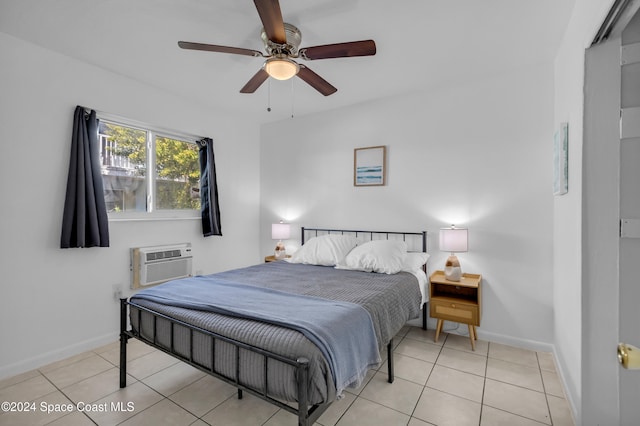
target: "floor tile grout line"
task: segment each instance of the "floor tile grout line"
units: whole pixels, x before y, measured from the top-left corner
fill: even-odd
[[[215,377],[205,374],[204,376],[193,382],[166,396],[162,393],[143,381],[143,379],[136,379],[136,381],[141,383],[150,389],[157,393],[163,397],[163,399],[152,405],[146,408],[139,413],[134,416],[136,416],[141,413],[152,407],[165,399],[176,405],[182,409],[197,418],[196,419],[208,424],[203,418],[212,411],[219,407],[226,402],[233,398],[237,397],[237,392],[235,391],[226,398],[200,416],[190,411],[182,405],[171,399],[171,396],[176,394],[182,390],[195,383],[207,377]],[[146,377],[148,378],[156,374],[169,368],[176,364],[171,364],[171,365],[161,370]],[[279,410],[274,413],[275,415]]]
[[[527,417],[520,414],[515,413],[487,404],[483,404],[483,406],[489,407],[495,410],[510,414],[510,415],[514,416],[534,422],[540,425],[549,426],[553,426],[546,423],[538,421],[538,420]]]
[[[7,377],[4,379],[0,380],[0,381],[4,381],[4,380],[8,381],[11,379],[13,379],[18,376],[30,374],[35,374],[33,375],[25,378],[14,383],[8,384],[6,386],[0,387],[0,391],[1,391],[8,388],[25,382],[34,378],[38,375],[42,375],[42,372],[37,368],[36,368],[16,375]]]
[[[262,422],[261,426],[263,426],[265,425],[273,418],[283,409],[280,408],[277,410],[263,422]]]
[[[482,422],[484,408],[485,406],[484,401],[486,388],[488,368],[489,356],[488,357],[490,350],[491,343],[489,342],[487,346],[487,355],[485,363],[485,375],[484,373],[482,392],[480,408],[480,415],[478,421],[478,426],[481,426]]]
[[[353,395],[355,396],[354,399],[342,413],[338,418],[338,420],[331,426],[337,425],[345,415],[353,406],[360,396],[358,395]]]
[[[366,397],[360,395],[356,395],[356,400],[354,400],[354,404],[357,399],[361,399],[369,402],[383,407],[406,416],[413,417],[412,414],[408,414],[397,409],[389,406],[377,401],[375,401]],[[415,406],[414,409],[415,411]],[[346,415],[346,410],[345,413]]]
[[[496,382],[516,387],[522,389],[538,393],[539,394],[545,394],[546,396],[546,392],[533,389],[523,386],[497,379],[491,377],[485,376],[486,379]]]
[[[140,381],[143,384],[155,392],[163,396],[163,398],[139,412],[117,424],[116,426],[126,422],[133,418],[144,414],[144,412],[161,403],[165,401],[169,401],[170,403],[174,404],[184,411],[192,415],[196,420],[190,424],[197,422],[199,420],[208,425],[210,425],[202,418],[228,400],[236,395],[235,393],[222,401],[222,402],[206,412],[202,416],[198,416],[198,415],[190,411],[182,405],[172,400],[169,396],[165,396],[155,389],[149,385]],[[274,413],[274,415],[277,414],[279,410]],[[272,415],[267,421],[273,417]]]
[[[60,388],[48,378],[45,374],[40,371],[39,371],[43,378],[49,382],[56,390],[56,391],[61,393],[67,400],[71,401],[74,405],[75,406],[76,404],[62,388]],[[86,412],[82,411],[82,414],[94,424],[97,425],[97,424]],[[60,419],[72,414],[72,413],[67,414],[67,415],[60,417]],[[46,424],[54,422],[52,421],[56,421],[59,419],[56,419],[51,421]],[[48,394],[49,395],[53,393],[55,392]],[[56,370],[51,370],[54,371]]]
[[[237,397],[237,393],[235,391],[234,393],[230,395],[214,407],[207,411],[205,413],[200,416],[196,416],[197,418],[207,424],[210,424],[204,420],[205,415],[206,416],[214,410],[221,406],[232,398],[233,398]]]
[[[162,397],[159,401],[156,402],[145,408],[138,413],[136,413],[130,417],[127,418],[116,424],[116,426],[121,424],[139,415],[141,415],[146,411],[160,403],[166,400],[168,400],[190,414],[199,419],[196,415],[190,412],[180,405],[173,401],[163,394],[146,383],[141,380],[137,380],[137,382],[148,388]],[[121,391],[122,388],[119,389],[103,397],[104,398],[117,393]]]
[[[492,357],[489,356],[488,358],[494,360],[503,362],[515,366],[534,370],[541,371],[541,369],[537,366],[533,366],[521,363],[511,361],[500,358]]]
[[[47,375],[59,370],[60,369],[69,367],[73,365],[91,358],[89,355],[88,357],[81,359],[69,364],[63,365],[48,372],[44,372],[41,370],[47,366],[44,366],[35,370],[48,380],[51,384],[58,388],[49,378]],[[76,382],[70,384],[67,386],[71,386],[78,383],[88,379],[96,376],[112,369],[113,368],[117,368],[119,367],[114,365],[110,362],[92,351],[86,351],[92,353],[112,366],[109,368],[96,373],[90,376],[84,378]]]
[[[536,358],[538,365],[539,369],[540,379],[542,383],[543,393],[544,393],[546,405],[550,423],[553,425],[553,419],[549,403],[549,400],[545,383],[544,378],[542,374],[542,370],[540,367],[540,360],[538,356],[538,353],[536,351]]]
[[[424,385],[420,385],[423,388],[412,410],[411,414],[405,413],[395,408],[386,405],[377,401],[368,398],[362,395],[363,389],[373,381],[373,376],[363,387],[360,393],[355,396],[354,400],[345,411],[344,411],[335,424],[339,423],[339,422],[358,399],[362,399],[377,405],[381,406],[399,413],[405,415],[409,415],[409,423],[413,417],[414,419],[413,413],[414,414],[421,396],[424,391],[426,387],[426,380]],[[407,337],[405,333],[398,343],[398,345]],[[402,379],[411,383],[419,385],[418,383],[405,379]],[[428,362],[419,359],[404,355],[410,358],[425,362]],[[433,370],[433,366],[428,376],[427,380]],[[380,372],[380,369],[376,370]],[[441,352],[442,347],[440,347]],[[434,365],[436,363],[431,363]]]
[[[143,415],[144,412],[162,402],[167,399],[169,399],[167,397],[163,397],[162,399],[140,411],[140,412],[136,413],[130,417],[127,418],[117,423],[116,426],[124,423],[137,416],[142,415]],[[154,389],[151,389],[157,393],[160,393]],[[175,405],[177,405],[184,410],[185,409],[177,404]]]
[[[483,391],[480,422],[482,421],[482,411],[485,405],[494,409],[498,410],[529,420],[534,421],[543,425],[545,424],[534,419],[515,413],[496,407],[484,403],[484,397],[486,386],[487,379],[506,384],[519,387],[523,389],[529,390],[540,393],[544,394],[547,405],[547,410],[549,414],[549,418],[551,421],[551,417],[546,393],[544,390],[544,383],[543,386],[543,392],[536,391],[532,389],[516,385],[491,378],[486,375],[485,376]],[[489,348],[488,352],[490,352],[491,341],[489,344]],[[487,357],[487,370],[488,368],[488,363],[489,357]],[[538,369],[538,372],[541,377],[540,369]],[[536,355],[536,359],[538,362],[537,352]],[[491,359],[496,359],[495,357]]]
[[[410,416],[410,420],[412,418],[420,419],[414,415],[416,410],[423,395],[427,387],[426,388],[426,383],[425,386],[422,386],[422,389],[414,407]]]
[[[411,422],[411,418],[415,418],[421,421],[426,422],[426,421],[414,416],[415,412],[422,397],[422,396],[427,388],[427,384],[432,374],[436,364],[439,357],[442,352],[443,347],[446,340],[446,336],[445,338],[442,345],[440,345],[440,348],[437,355],[430,372],[429,373],[426,379],[416,403],[410,416],[410,420]]]

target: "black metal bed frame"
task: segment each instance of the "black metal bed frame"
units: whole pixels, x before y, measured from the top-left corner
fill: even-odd
[[[307,392],[309,376],[309,361],[304,357],[293,359],[262,349],[170,317],[134,303],[123,297],[120,301],[120,388],[126,387],[127,364],[127,343],[130,338],[135,338],[237,388],[238,400],[243,398],[243,390],[297,416],[299,426],[311,426],[330,405],[333,401],[329,401],[319,404],[309,404]],[[296,371],[298,404],[297,408],[291,406],[269,396],[267,392],[268,386],[268,372],[269,358],[292,366]],[[240,382],[240,349],[252,352],[261,355],[263,360],[263,389],[254,388]],[[236,366],[234,377],[230,377],[216,371],[215,355],[216,351],[216,341],[225,342],[234,346]],[[211,337],[211,368],[193,360],[193,337],[195,332]],[[305,231],[319,233],[338,233],[369,234],[372,240],[374,235],[383,234],[388,239],[390,235],[422,235],[422,250],[426,253],[426,233],[400,232],[358,231],[314,228],[302,228],[302,244],[305,239]],[[174,329],[176,325],[186,328],[189,332],[189,357],[182,356],[174,351]],[[170,325],[170,347],[166,348],[158,342],[157,329],[158,318],[168,321]],[[147,312],[153,316],[153,340],[149,340],[141,334],[142,324],[142,312]],[[387,343],[387,358],[388,382],[392,383],[394,379],[393,356],[393,338]],[[129,305],[137,309],[138,330],[131,329],[127,331],[128,323]],[[423,329],[426,329],[426,303],[423,307]]]

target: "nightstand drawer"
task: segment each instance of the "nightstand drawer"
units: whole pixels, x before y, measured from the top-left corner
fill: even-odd
[[[477,305],[470,305],[465,303],[444,301],[434,299],[431,300],[430,313],[431,316],[451,321],[475,325],[479,325],[479,310]]]

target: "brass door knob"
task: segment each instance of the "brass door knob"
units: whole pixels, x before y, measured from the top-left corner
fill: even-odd
[[[640,349],[632,345],[624,343],[620,343],[618,346],[617,351],[618,360],[622,366],[626,369],[634,369],[632,370],[640,369]]]

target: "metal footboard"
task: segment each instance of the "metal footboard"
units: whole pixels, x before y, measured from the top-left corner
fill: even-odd
[[[308,400],[309,362],[306,358],[291,359],[269,351],[229,338],[208,330],[183,322],[130,302],[126,299],[121,299],[120,334],[120,388],[126,387],[126,377],[127,343],[130,338],[135,338],[235,387],[238,389],[238,398],[241,399],[245,391],[297,416],[299,426],[305,426],[312,425],[330,405],[331,401],[320,404],[310,404]],[[298,398],[297,409],[269,396],[267,392],[268,388],[268,374],[269,358],[289,365],[296,369],[297,390]],[[246,350],[261,356],[263,360],[263,388],[259,389],[240,382],[240,366],[239,357],[240,349]],[[234,377],[228,377],[216,371],[215,354],[216,341],[228,343],[235,348],[236,365]],[[211,367],[202,364],[193,359],[193,335],[194,331],[211,337]],[[176,324],[189,330],[191,350],[188,357],[182,356],[174,351],[174,340],[173,329]],[[157,342],[156,325],[158,318],[168,321],[171,325],[170,348],[166,347]],[[152,315],[154,323],[153,340],[146,339],[141,333],[141,316],[143,311]],[[138,330],[127,330],[129,305],[134,306],[138,311]],[[392,371],[392,342],[388,344],[390,372],[389,382],[393,382]]]

